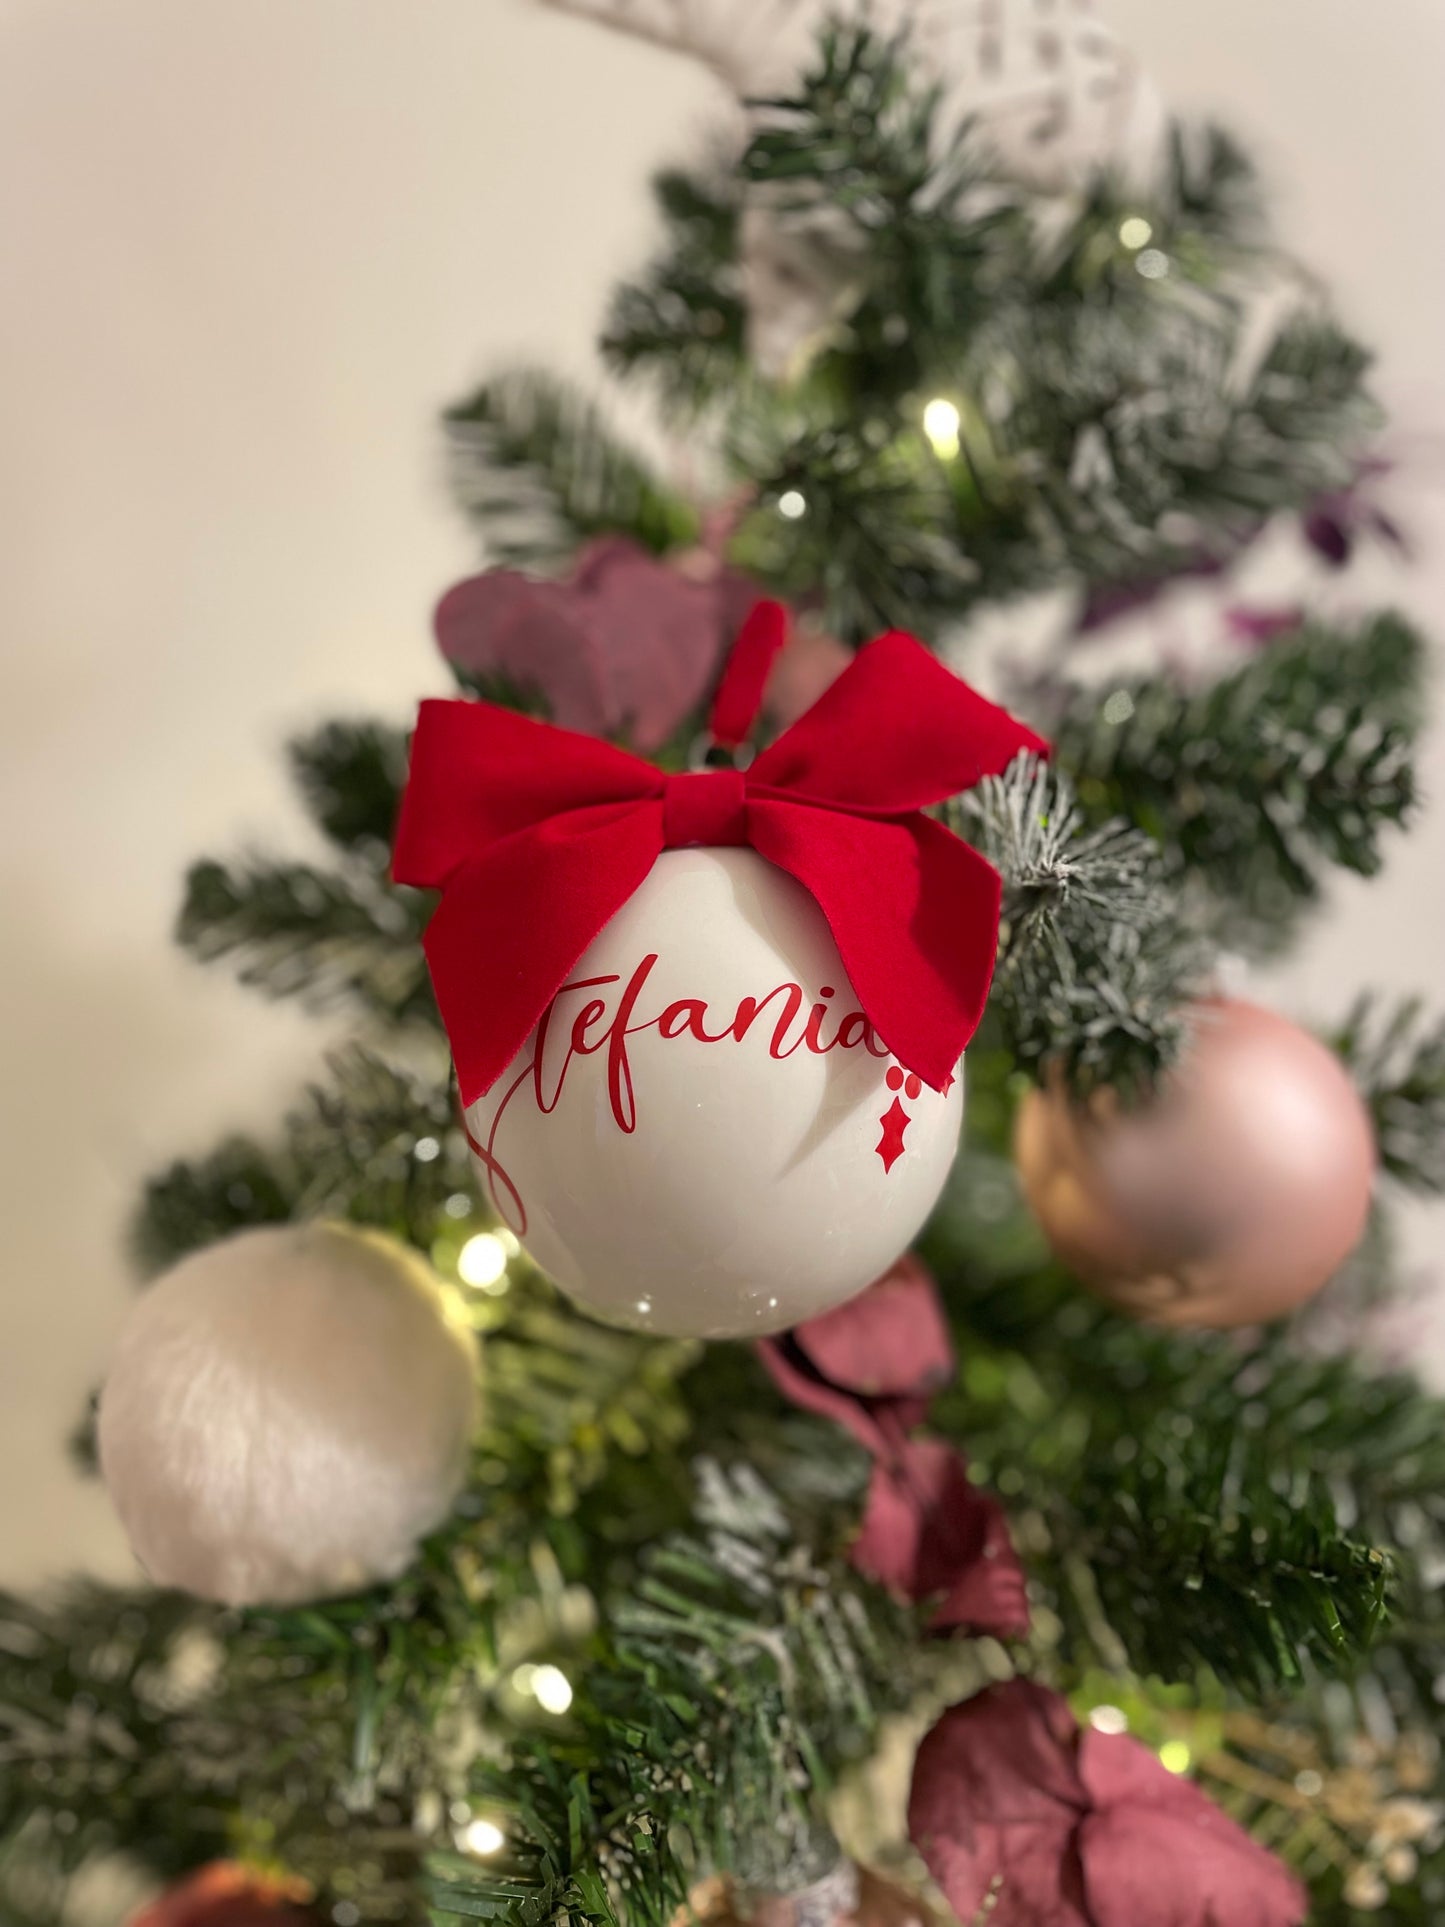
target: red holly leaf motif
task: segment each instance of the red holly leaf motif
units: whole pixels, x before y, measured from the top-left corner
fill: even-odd
[[[879,1120],[882,1127],[882,1137],[875,1148],[885,1167],[885,1172],[891,1171],[892,1166],[903,1154],[905,1149],[904,1134],[911,1119],[910,1114],[904,1110],[899,1099],[895,1096],[888,1110]]]

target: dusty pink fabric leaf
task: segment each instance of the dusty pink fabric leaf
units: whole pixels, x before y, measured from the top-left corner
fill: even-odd
[[[1016,1680],[984,1692],[945,1713],[920,1746],[910,1795],[909,1832],[960,1919],[970,1919],[994,1889],[998,1895],[989,1927],[1299,1927],[1308,1910],[1305,1892],[1277,1859],[1253,1841],[1189,1781],[1169,1774],[1152,1752],[1127,1736],[1080,1732],[1064,1700],[1031,1682]]]
[[[759,1342],[758,1354],[782,1394],[803,1409],[843,1425],[874,1455],[886,1454],[902,1444],[908,1432],[925,1418],[930,1397],[952,1378],[956,1361],[934,1281],[921,1262],[910,1254],[856,1298],[779,1338]]]
[[[848,1430],[867,1451],[876,1455],[888,1451],[892,1438],[886,1410],[880,1419],[867,1402],[821,1378],[789,1333],[781,1337],[760,1340],[755,1348],[761,1363],[783,1396],[802,1410],[831,1420]]]
[[[939,1600],[929,1625],[938,1632],[963,1627],[1001,1637],[1018,1637],[1028,1630],[1029,1616],[1024,1575],[1012,1545],[1005,1517],[996,1500],[969,1481],[964,1459],[950,1444],[933,1438],[907,1441],[874,1466],[862,1527],[850,1555],[856,1569],[912,1602]]]
[[[602,657],[585,624],[578,620],[565,585],[533,580],[514,571],[494,570],[465,580],[448,591],[436,608],[434,627],[443,656],[458,669],[479,677],[501,677],[524,693],[544,698],[549,718],[560,726],[596,735],[612,733],[617,720]]]
[[[1095,1927],[1086,1909],[1074,1836],[1086,1799],[1073,1762],[1077,1727],[1064,1700],[1031,1682],[1015,1680],[988,1689],[944,1713],[922,1742],[915,1763],[908,1814],[910,1836],[959,1919],[968,1923],[994,1895],[988,1927]]]
[[[700,582],[686,577],[629,541],[604,537],[580,554],[571,586],[578,599],[578,619],[586,625],[606,666],[616,724],[637,749],[656,750],[707,700],[733,636],[724,630],[725,596],[720,580]]]
[[[793,1337],[820,1374],[832,1384],[870,1398],[902,1398],[923,1403],[952,1379],[956,1359],[934,1281],[922,1262],[907,1253],[892,1269],[854,1299],[795,1328]],[[915,1424],[924,1416],[921,1410],[904,1423]]]
[[[1152,1751],[1130,1737],[1088,1731],[1081,1737],[1079,1773],[1095,1810],[1084,1822],[1078,1837],[1092,1927],[1298,1927],[1308,1910],[1306,1892],[1276,1857],[1258,1844],[1191,1782],[1166,1770]]]
[[[1023,1638],[1029,1631],[1031,1620],[1025,1575],[1015,1550],[1004,1510],[995,1498],[975,1486],[970,1488],[977,1496],[977,1515],[982,1523],[982,1539],[977,1556],[958,1568],[930,1620],[930,1629],[941,1632],[964,1628],[1006,1639]]]
[[[456,667],[479,677],[498,675],[545,700],[551,721],[592,734],[625,737],[640,751],[655,751],[705,706],[742,613],[757,593],[737,572],[720,569],[699,580],[621,537],[603,537],[582,550],[569,578],[538,580],[510,570],[490,570],[457,585],[441,600],[434,622],[442,654]]]

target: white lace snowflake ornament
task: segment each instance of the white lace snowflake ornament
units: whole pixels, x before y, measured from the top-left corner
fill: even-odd
[[[1082,188],[1095,173],[1107,167],[1142,185],[1156,174],[1164,150],[1167,116],[1160,96],[1133,55],[1096,16],[1091,0],[877,0],[857,12],[885,33],[908,27],[921,70],[944,89],[939,135],[949,140],[965,121],[1001,177],[1040,194],[1061,195]],[[748,309],[750,354],[765,374],[783,378],[803,361],[855,298],[859,266],[852,238],[831,208],[782,215],[760,197],[744,213],[740,266]],[[665,47],[709,67],[740,103],[786,91],[807,67],[821,23],[836,9],[826,0],[538,0],[543,4]]]
[[[964,119],[971,119],[1005,177],[1041,192],[1069,192],[1105,166],[1145,177],[1159,161],[1167,121],[1162,100],[1135,57],[1099,18],[1091,0],[876,0],[856,12],[885,33],[907,28],[924,73],[944,87],[943,135],[950,136]],[[539,0],[543,4],[668,48],[709,67],[740,100],[778,92],[794,82],[809,60],[820,24],[836,9],[825,0]]]

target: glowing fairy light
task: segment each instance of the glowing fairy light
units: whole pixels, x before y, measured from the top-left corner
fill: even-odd
[[[478,1857],[486,1857],[499,1851],[505,1843],[505,1834],[491,1819],[480,1817],[471,1821],[463,1828],[461,1839],[465,1850]]]
[[[802,493],[795,489],[789,489],[780,496],[777,504],[779,513],[786,519],[797,520],[804,516],[807,507],[806,500]]]
[[[1171,1774],[1182,1775],[1188,1771],[1191,1761],[1191,1751],[1189,1745],[1181,1739],[1171,1739],[1163,1744],[1158,1751],[1161,1763]]]
[[[1126,248],[1135,251],[1142,250],[1148,246],[1153,237],[1152,224],[1146,219],[1138,215],[1125,218],[1120,224],[1118,231],[1119,242]]]
[[[554,1665],[541,1665],[536,1668],[531,1680],[531,1692],[544,1711],[556,1715],[564,1714],[572,1704],[573,1690],[568,1678]]]
[[[462,1247],[457,1260],[458,1275],[466,1285],[486,1291],[494,1290],[504,1275],[509,1254],[506,1246],[498,1235],[486,1232],[472,1235]]]
[[[959,453],[961,416],[956,404],[943,397],[936,397],[928,402],[923,412],[923,428],[936,454],[943,459],[951,459]]]

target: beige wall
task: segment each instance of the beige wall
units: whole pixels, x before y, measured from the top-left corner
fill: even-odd
[[[275,752],[292,725],[327,713],[403,708],[443,683],[426,636],[430,601],[468,562],[468,539],[445,506],[432,421],[438,406],[494,361],[519,353],[582,370],[606,287],[647,245],[646,172],[683,143],[710,95],[707,81],[655,53],[503,0],[0,0],[0,621],[5,661],[0,743],[6,967],[0,1013],[0,1506],[0,1582],[81,1565],[120,1573],[126,1557],[100,1494],[70,1477],[60,1447],[125,1302],[118,1234],[142,1173],[234,1124],[261,1124],[318,1053],[316,1028],[185,964],[167,944],[181,867],[198,851],[304,838],[284,795]],[[1427,557],[1404,591],[1445,632],[1445,523],[1422,478],[1444,458],[1444,143],[1445,11],[1433,0],[1118,0],[1112,12],[1179,103],[1226,105],[1278,171],[1290,231],[1383,351],[1383,383],[1409,431]],[[1306,1008],[1332,1012],[1362,974],[1445,992],[1445,821],[1438,809],[1370,897],[1348,888],[1293,979]]]

